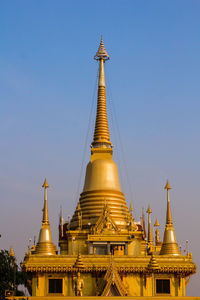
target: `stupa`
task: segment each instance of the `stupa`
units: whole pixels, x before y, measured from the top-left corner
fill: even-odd
[[[168,181],[165,187],[167,195],[166,223],[163,241],[159,240],[158,219],[154,225],[155,236],[152,232],[151,217],[152,211],[149,205],[147,210],[148,216],[148,233],[146,238],[145,222],[136,223],[132,214],[133,208],[129,209],[120,185],[117,166],[113,159],[113,147],[110,137],[107,114],[106,99],[106,90],[104,64],[110,59],[102,39],[95,57],[99,65],[99,72],[96,120],[93,139],[91,146],[91,158],[86,169],[84,185],[75,212],[69,222],[64,222],[61,214],[59,229],[59,253],[52,241],[47,205],[47,192],[48,184],[46,179],[43,186],[44,190],[44,204],[42,224],[37,245],[33,245],[25,256],[22,269],[29,274],[31,278],[29,289],[30,294],[39,298],[44,297],[61,297],[104,296],[137,296],[142,297],[147,296],[151,297],[160,296],[185,296],[185,289],[191,275],[196,272],[196,266],[193,262],[191,253],[182,255],[176,240],[172,219],[169,194],[171,188]]]

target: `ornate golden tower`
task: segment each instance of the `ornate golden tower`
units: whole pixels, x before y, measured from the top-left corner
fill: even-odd
[[[82,224],[83,228],[95,225],[102,212],[106,202],[110,209],[113,220],[122,229],[127,227],[127,220],[130,216],[127,205],[125,201],[124,195],[121,190],[119,179],[117,166],[113,160],[112,156],[113,148],[110,138],[108,122],[107,118],[106,97],[104,65],[105,61],[110,59],[105,49],[102,38],[101,37],[101,42],[98,50],[94,58],[99,62],[99,69],[98,92],[97,106],[96,121],[93,140],[91,147],[91,159],[87,166],[83,191],[80,198],[79,203],[82,214]],[[70,226],[71,229],[76,229],[78,226],[78,211],[76,210],[71,221]]]
[[[42,228],[41,226],[38,242],[36,246],[35,253],[37,255],[55,255],[56,253],[56,249],[54,245],[53,244],[51,234],[50,225],[48,216],[47,197],[47,188],[50,188],[45,177],[44,185],[43,183],[42,187],[44,188],[44,204],[43,213]]]
[[[37,245],[32,247],[25,257],[23,265],[24,271],[31,274],[32,282],[29,288],[33,296],[44,297],[73,296],[123,296],[123,298],[127,296],[153,297],[158,296],[184,296],[189,276],[196,272],[196,267],[192,260],[192,256],[189,252],[185,257],[181,254],[176,241],[174,228],[172,222],[169,194],[170,187],[168,181],[165,187],[167,191],[167,213],[163,244],[160,240],[158,228],[152,235],[151,215],[153,211],[148,207],[148,237],[146,241],[145,218],[143,213],[142,222],[136,223],[132,215],[133,205],[128,209],[124,195],[121,190],[117,167],[112,157],[113,147],[110,138],[107,115],[104,64],[109,58],[102,39],[95,57],[99,64],[99,73],[96,120],[93,140],[91,144],[91,158],[86,169],[84,186],[72,219],[68,222],[63,221],[62,213],[60,214],[59,237],[60,254],[57,254],[55,247],[52,242],[47,208],[47,181],[43,185],[45,194],[44,201],[43,220]],[[159,226],[157,219],[152,229]]]
[[[180,255],[180,250],[176,241],[175,232],[173,226],[171,210],[170,204],[169,191],[171,188],[170,184],[169,183],[167,179],[167,182],[165,186],[165,188],[167,191],[167,204],[166,221],[166,225],[164,235],[164,237],[160,253],[160,255]]]

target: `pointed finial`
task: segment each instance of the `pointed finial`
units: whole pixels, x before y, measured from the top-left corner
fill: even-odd
[[[44,181],[44,182],[42,186],[42,187],[46,189],[47,188],[49,188],[49,186],[47,182],[46,177]]]
[[[154,226],[155,227],[159,227],[160,225],[158,221],[158,219],[156,219]]]
[[[11,257],[15,257],[15,255],[12,245],[10,248],[9,254]]]
[[[149,204],[147,211],[145,211],[149,214],[153,213],[152,212],[150,205]]]
[[[170,190],[171,188],[171,187],[168,180],[167,181],[165,187],[166,190]]]
[[[96,55],[94,57],[95,60],[99,60],[101,59],[105,60],[109,60],[109,55],[108,55],[106,50],[105,49],[103,39],[101,34],[101,39],[99,47],[97,53],[96,51]]]

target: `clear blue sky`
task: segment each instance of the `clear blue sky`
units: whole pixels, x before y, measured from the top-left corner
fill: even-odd
[[[58,237],[57,230],[59,209],[62,204],[65,218],[72,214],[82,188],[86,163],[89,159],[89,152],[95,114],[95,109],[93,93],[96,89],[97,64],[93,59],[102,33],[106,49],[112,59],[106,63],[106,73],[110,128],[112,140],[115,147],[115,158],[120,168],[121,184],[128,203],[133,200],[135,217],[138,221],[142,208],[151,205],[153,213],[153,221],[157,216],[163,231],[165,219],[166,198],[163,188],[168,177],[172,186],[171,197],[173,216],[177,239],[183,250],[187,239],[195,262],[200,265],[199,217],[200,207],[199,195],[200,163],[199,157],[200,149],[200,100],[200,0],[144,1],[140,0],[112,1],[50,1],[7,1],[0,2],[0,170],[1,211],[0,222],[0,248],[9,248],[12,244],[20,262],[23,257],[30,237],[37,236],[40,228],[43,202],[42,183],[46,176],[51,187],[48,192],[49,215],[55,244]],[[187,295],[200,295],[198,273],[191,281],[187,289]],[[93,107],[88,137],[86,141],[88,123],[91,107]],[[121,141],[117,136],[119,126]],[[87,146],[84,152],[85,142]]]

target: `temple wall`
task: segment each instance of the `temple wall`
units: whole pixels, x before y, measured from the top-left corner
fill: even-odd
[[[144,276],[143,274],[135,273],[125,274],[121,276],[124,285],[128,290],[129,296],[161,296],[156,293],[156,279],[170,279],[170,296],[185,296],[185,278],[179,278],[178,276],[171,274],[151,274]],[[52,274],[41,274],[32,278],[32,296],[54,296],[48,293],[49,283],[48,284],[49,279],[63,279],[63,296],[75,296],[74,285],[74,280],[77,274],[68,273],[62,274],[64,273],[56,273]],[[105,274],[98,275],[94,273],[81,273],[81,279],[84,281],[83,296],[95,296],[97,292],[97,288],[102,280]]]

